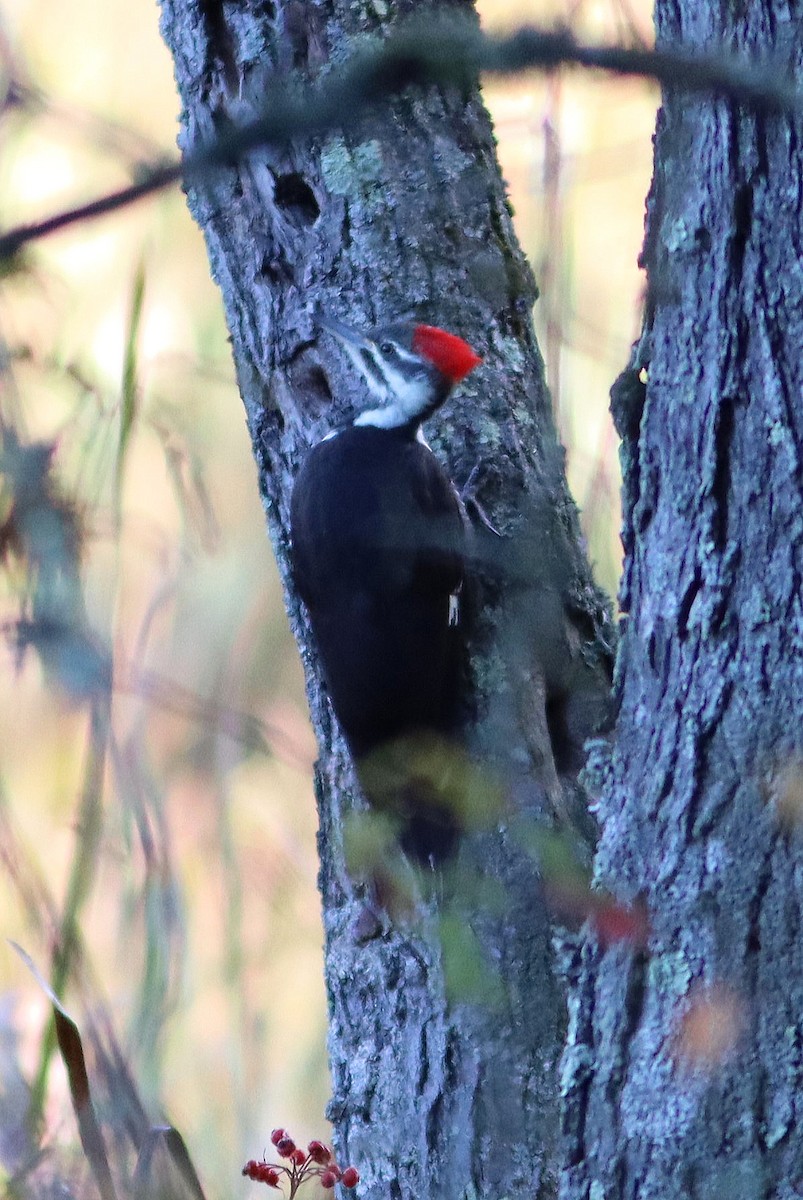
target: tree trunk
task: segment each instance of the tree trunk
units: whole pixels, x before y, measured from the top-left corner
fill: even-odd
[[[588,940],[578,964],[563,1077],[568,1158],[561,1194],[567,1198],[670,1197],[784,1198],[803,1195],[803,1134],[799,1111],[803,1034],[803,973],[801,845],[803,675],[801,589],[803,558],[801,188],[803,154],[800,122],[742,111],[729,101],[668,93],[659,114],[645,248],[651,311],[633,368],[613,391],[614,411],[624,442],[626,562],[621,604],[627,615],[617,670],[618,715],[613,750],[599,745],[592,763],[602,828],[597,863],[598,877],[622,897],[646,900],[651,930],[647,948],[601,950]],[[720,45],[748,56],[773,51],[800,76],[803,28],[787,1],[657,0],[658,45],[713,51]]]
[[[564,1026],[564,999],[554,968],[537,861],[521,844],[524,818],[545,830],[571,801],[585,714],[606,691],[607,615],[582,555],[529,314],[536,289],[515,241],[488,120],[477,91],[466,97],[452,88],[408,89],[385,107],[315,142],[296,143],[289,152],[269,148],[189,192],[189,202],[206,238],[213,273],[221,287],[273,544],[286,581],[289,615],[304,656],[312,717],[321,747],[317,778],[333,1097],[331,1109],[340,1154],[362,1172],[362,1197],[528,1197],[554,1195],[556,1183],[556,1063]],[[359,937],[363,902],[343,863],[342,816],[360,802],[347,755],[331,718],[308,628],[288,575],[287,511],[293,478],[307,448],[351,408],[356,383],[343,362],[327,359],[317,342],[317,309],[356,324],[375,324],[410,312],[469,338],[486,360],[427,435],[458,482],[482,463],[483,501],[504,537],[484,539],[491,559],[507,558],[480,608],[476,679],[481,720],[471,743],[512,799],[505,830],[475,840],[484,880],[461,873],[462,887],[444,886],[415,917]],[[185,149],[230,122],[255,116],[269,81],[317,78],[381,28],[375,12],[390,10],[385,27],[412,4],[353,5],[349,0],[234,4],[211,0],[162,0],[164,36],[175,57]],[[505,637],[489,642],[504,610]],[[549,735],[561,737],[555,762]]]

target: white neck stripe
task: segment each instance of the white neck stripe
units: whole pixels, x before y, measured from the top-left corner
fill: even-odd
[[[410,417],[400,407],[393,405],[368,410],[361,413],[355,418],[353,424],[357,426],[369,426],[384,429],[400,428],[410,423]]]

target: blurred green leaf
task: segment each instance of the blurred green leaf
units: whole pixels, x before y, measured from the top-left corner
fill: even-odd
[[[440,923],[440,931],[446,995],[450,1003],[474,1003],[493,1009],[500,1007],[504,999],[504,993],[499,975],[485,959],[475,933],[463,918],[457,914],[451,913],[444,916]]]

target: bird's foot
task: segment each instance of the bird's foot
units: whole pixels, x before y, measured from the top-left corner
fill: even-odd
[[[478,480],[483,467],[482,461],[478,461],[474,466],[459,493],[460,499],[466,509],[474,512],[484,527],[497,537],[503,537],[501,533],[492,523],[478,497]]]

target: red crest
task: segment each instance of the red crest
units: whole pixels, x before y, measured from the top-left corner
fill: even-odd
[[[483,361],[469,344],[459,337],[436,327],[420,324],[415,327],[412,340],[413,350],[430,361],[455,385]]]

